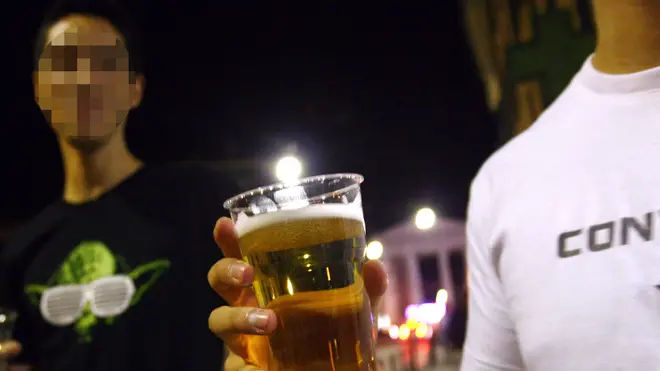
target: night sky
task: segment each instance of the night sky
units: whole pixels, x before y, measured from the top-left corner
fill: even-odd
[[[298,155],[305,161],[306,173],[359,172],[365,175],[364,193],[365,215],[372,233],[411,217],[418,207],[428,205],[451,217],[464,218],[469,182],[496,144],[496,123],[485,107],[482,90],[463,30],[458,2],[447,0],[430,2],[419,5],[363,5],[316,2],[312,5],[248,2],[229,5],[220,1],[140,1],[128,7],[141,27],[148,89],[142,107],[130,117],[128,127],[130,149],[147,162],[204,160],[221,161],[253,159],[267,164],[294,144]],[[32,44],[47,1],[16,2],[17,9],[5,14],[3,25],[3,86],[6,92],[0,156],[3,185],[0,207],[4,223],[25,220],[62,194],[62,167],[55,139],[32,99],[31,72]],[[260,182],[273,181],[271,173],[263,173],[255,177]]]

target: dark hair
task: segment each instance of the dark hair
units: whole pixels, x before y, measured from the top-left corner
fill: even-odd
[[[46,14],[45,18],[40,27],[35,41],[33,61],[35,70],[38,70],[38,63],[42,53],[46,46],[49,29],[60,20],[70,15],[77,14],[101,18],[109,22],[120,34],[124,45],[129,54],[129,68],[134,72],[138,74],[143,73],[143,63],[141,51],[141,45],[137,27],[134,25],[132,20],[125,10],[117,3],[112,0],[57,0]]]

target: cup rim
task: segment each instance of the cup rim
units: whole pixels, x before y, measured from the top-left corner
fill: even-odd
[[[239,208],[231,207],[235,202],[246,197],[250,196],[267,191],[289,188],[316,181],[330,179],[335,179],[348,178],[356,181],[356,183],[340,189],[315,196],[308,199],[310,202],[327,197],[330,194],[343,193],[353,188],[358,187],[363,183],[364,178],[361,174],[353,173],[337,173],[331,174],[317,175],[298,179],[294,182],[281,182],[259,187],[243,192],[232,197],[223,202],[223,208],[234,213],[239,213],[250,209],[248,208]]]

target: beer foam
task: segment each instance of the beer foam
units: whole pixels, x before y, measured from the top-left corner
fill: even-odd
[[[361,204],[355,202],[351,204],[327,204],[311,205],[296,209],[285,209],[267,213],[260,214],[249,217],[243,214],[239,214],[235,223],[236,230],[239,237],[258,229],[264,228],[271,225],[280,224],[291,221],[311,219],[330,218],[341,218],[361,221],[364,225],[364,218]]]

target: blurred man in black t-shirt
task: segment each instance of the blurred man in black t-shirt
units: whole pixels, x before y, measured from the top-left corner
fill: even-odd
[[[48,15],[36,44],[34,85],[36,100],[57,136],[64,163],[65,183],[62,199],[45,209],[3,248],[0,284],[6,285],[0,306],[9,306],[21,313],[13,336],[16,341],[0,344],[0,354],[14,356],[13,362],[33,366],[40,371],[199,370],[223,370],[223,344],[207,328],[208,313],[224,302],[205,284],[208,270],[222,256],[213,239],[213,227],[222,210],[222,200],[235,192],[231,184],[221,176],[183,167],[144,165],[128,151],[124,135],[127,113],[140,104],[144,87],[138,43],[129,21],[117,7],[103,0],[61,3]]]

